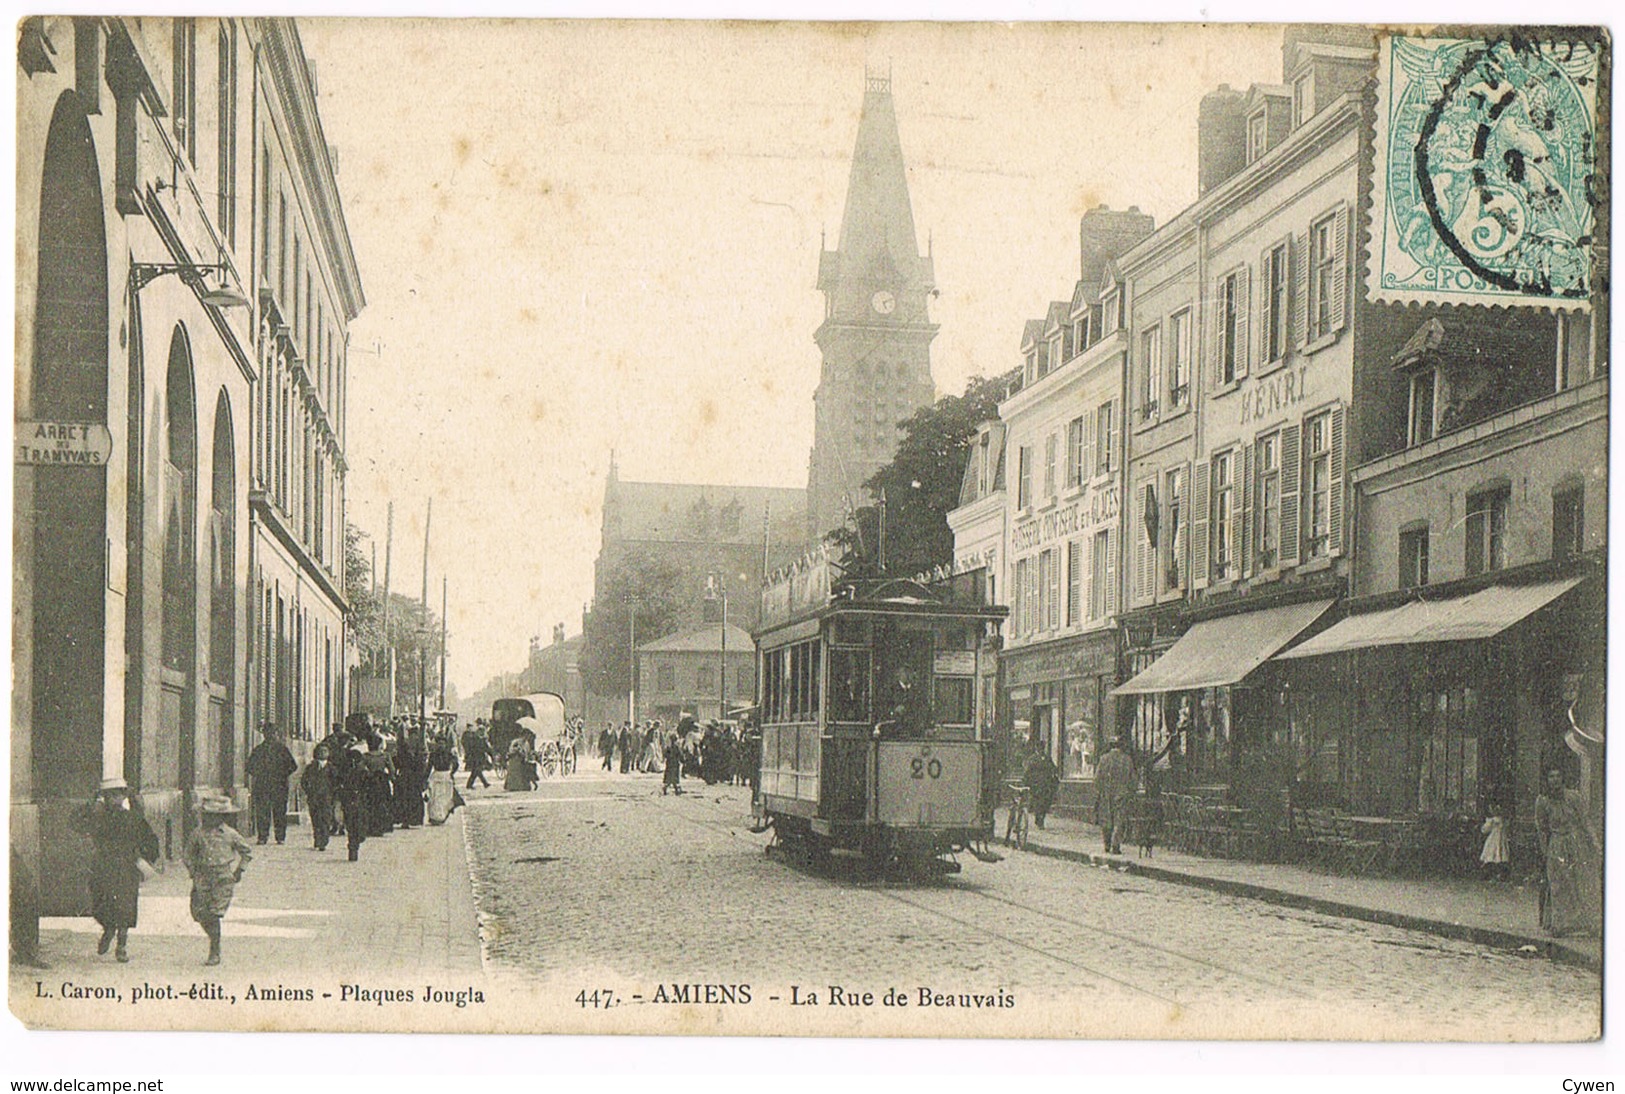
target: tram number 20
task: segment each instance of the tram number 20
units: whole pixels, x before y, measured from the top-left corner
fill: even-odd
[[[910,766],[911,778],[917,780],[929,779],[934,780],[941,778],[943,769],[941,761],[937,758],[913,757]]]

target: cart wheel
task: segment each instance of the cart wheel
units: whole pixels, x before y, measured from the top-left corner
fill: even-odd
[[[577,766],[577,754],[573,745],[565,747],[562,753],[561,764],[561,771],[564,776],[569,776],[575,773]]]
[[[539,758],[543,776],[549,778],[553,777],[558,772],[558,759],[556,755],[552,750],[548,750]]]

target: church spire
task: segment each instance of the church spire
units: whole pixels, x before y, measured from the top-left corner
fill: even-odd
[[[891,264],[899,275],[914,273],[907,268],[918,261],[917,239],[889,75],[885,76],[868,73],[838,247],[851,273],[872,273],[877,264]]]

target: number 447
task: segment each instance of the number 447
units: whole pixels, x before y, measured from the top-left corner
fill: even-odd
[[[577,996],[575,1000],[582,1008],[606,1009],[616,1004],[614,992],[609,989],[597,989],[589,993],[584,989]]]

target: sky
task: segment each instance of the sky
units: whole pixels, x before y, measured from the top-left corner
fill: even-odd
[[[300,19],[368,305],[349,331],[348,516],[375,540],[382,572],[387,504],[396,504],[392,588],[416,595],[422,581],[424,512],[434,497],[428,570],[434,609],[443,574],[449,583],[449,679],[462,695],[524,664],[529,639],[562,622],[575,634],[591,591],[605,477],[613,450],[622,479],[805,486],[820,358],[812,337],[824,313],[815,282],[820,245],[837,239],[866,71],[890,74],[919,240],[935,257],[933,374],[940,394],[1016,364],[1023,322],[1070,295],[1078,274],[1077,219],[1092,206],[1137,207],[1164,223],[1196,198],[1196,105],[1214,86],[1280,82],[1279,27],[1025,24],[846,24]]]

